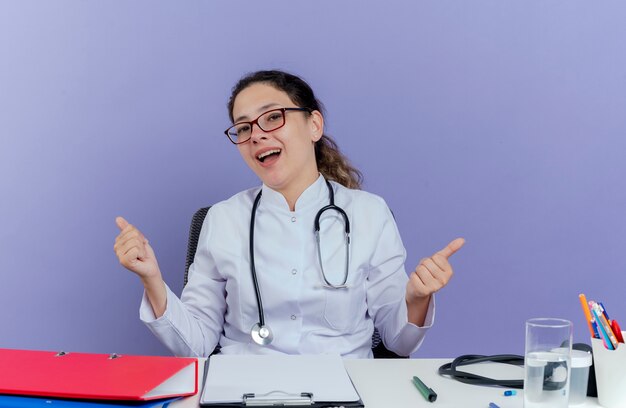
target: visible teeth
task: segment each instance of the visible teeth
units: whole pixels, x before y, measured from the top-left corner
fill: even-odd
[[[282,151],[279,149],[275,149],[273,150],[267,151],[257,156],[257,159],[261,160],[261,161],[266,157],[272,154],[276,153],[280,153]]]

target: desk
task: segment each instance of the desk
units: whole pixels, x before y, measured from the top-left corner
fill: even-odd
[[[503,397],[504,388],[469,385],[438,375],[437,370],[442,364],[452,361],[449,359],[345,359],[344,364],[362,399],[366,408],[418,408],[422,407],[435,408],[487,408],[491,401],[503,408],[523,408],[523,390],[518,390],[517,396]],[[523,368],[506,364],[484,363],[477,365],[464,367],[465,371],[501,379],[514,379],[523,378]],[[437,392],[438,397],[435,403],[429,403],[416,390],[411,381],[412,375],[417,375],[431,388]],[[198,408],[200,390],[197,395],[186,398],[169,406],[173,408]],[[587,398],[585,404],[571,406],[577,408],[590,408],[601,407],[595,398]],[[201,382],[205,359],[199,359],[199,378]]]

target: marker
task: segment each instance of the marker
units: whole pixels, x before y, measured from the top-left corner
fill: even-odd
[[[423,396],[424,398],[430,402],[432,402],[436,401],[437,395],[434,390],[433,390],[425,385],[417,376],[413,376],[412,382],[418,390]]]

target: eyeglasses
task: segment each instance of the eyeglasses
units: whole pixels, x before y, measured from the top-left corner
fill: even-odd
[[[225,132],[231,142],[235,144],[240,144],[246,142],[251,138],[253,125],[256,124],[264,132],[268,132],[276,130],[284,126],[286,122],[285,115],[286,111],[300,111],[311,112],[311,110],[306,108],[278,108],[265,112],[253,121],[241,122],[235,124],[227,129]]]

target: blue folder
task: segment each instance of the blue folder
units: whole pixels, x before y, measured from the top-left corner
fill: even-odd
[[[0,408],[56,408],[98,408],[121,407],[132,408],[130,407],[145,408],[167,408],[169,404],[180,398],[174,398],[148,401],[136,402],[112,401],[95,401],[62,399],[39,397],[13,396],[11,395],[0,395]]]

